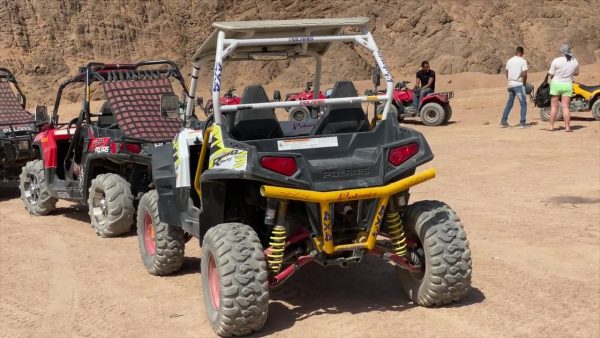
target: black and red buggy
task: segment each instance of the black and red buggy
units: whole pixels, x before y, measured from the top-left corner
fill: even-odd
[[[37,157],[35,150],[31,147],[33,139],[41,124],[47,121],[47,115],[41,108],[35,116],[26,111],[26,97],[22,92],[14,75],[7,68],[0,68],[0,181],[14,180],[18,179],[21,169],[26,162]]]
[[[130,231],[138,197],[148,190],[152,180],[150,167],[152,150],[158,145],[170,142],[184,124],[179,114],[180,105],[172,85],[174,81],[179,83],[183,91],[187,93],[183,78],[176,64],[167,60],[141,62],[134,64],[106,64],[92,62],[79,69],[79,74],[65,81],[60,85],[48,129],[38,134],[34,139],[33,146],[39,149],[40,158],[27,163],[21,175],[21,196],[27,210],[33,215],[45,215],[53,210],[58,199],[73,201],[88,205],[91,224],[97,234],[103,237],[117,236]],[[59,123],[59,110],[64,89],[83,85],[83,100],[80,114],[67,123]],[[102,89],[105,101],[99,112],[91,112],[90,106],[93,96],[96,97],[98,88]]]

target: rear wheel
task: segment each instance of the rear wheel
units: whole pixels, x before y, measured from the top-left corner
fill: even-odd
[[[169,225],[161,221],[158,209],[158,194],[156,190],[151,190],[142,196],[139,203],[137,213],[137,231],[140,254],[144,265],[150,274],[161,276],[170,274],[179,270],[183,263],[184,258],[185,240],[185,234],[181,228]]]
[[[306,121],[308,120],[310,116],[310,112],[308,108],[306,107],[294,107],[289,110],[289,120],[295,122],[301,122]]]
[[[541,119],[544,121],[549,121],[550,119],[550,111],[551,107],[545,107],[539,109]],[[557,120],[562,120],[563,118],[562,106],[559,105],[558,109]]]
[[[259,330],[263,327],[267,317],[269,292],[268,287],[268,274],[262,246],[255,231],[249,226],[239,223],[224,223],[211,228],[207,231],[202,244],[201,274],[204,303],[207,317],[214,331],[219,335],[224,337],[246,335]]]
[[[460,220],[452,209],[443,202],[435,201],[420,201],[410,206],[404,218],[404,224],[407,241],[411,241],[418,244],[416,248],[411,249],[411,260],[413,264],[424,266],[424,271],[414,273],[400,268],[403,287],[409,298],[417,304],[428,307],[438,305],[448,304],[461,299],[469,289],[471,281],[472,267],[471,255],[467,238]]]
[[[21,197],[25,205],[26,210],[30,213],[39,216],[46,215],[55,209],[57,199],[50,195],[48,189],[45,179],[43,161],[41,160],[34,160],[26,163],[22,170],[19,185]]]
[[[443,124],[447,124],[452,116],[452,109],[449,103],[448,103],[443,106],[445,114],[444,121],[443,119]]]
[[[441,125],[444,121],[445,117],[445,111],[443,107],[439,104],[434,102],[431,102],[426,104],[421,108],[420,113],[421,118],[423,123],[428,126],[437,126]]]
[[[112,237],[121,235],[130,231],[135,211],[133,203],[133,197],[129,182],[117,174],[101,174],[92,180],[89,190],[88,202],[91,224],[97,234],[103,237]]]
[[[598,98],[594,103],[592,106],[592,109],[591,109],[593,117],[597,120],[600,120],[600,98]]]

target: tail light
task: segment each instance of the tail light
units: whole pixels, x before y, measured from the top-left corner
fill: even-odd
[[[135,154],[139,154],[140,153],[142,149],[141,145],[133,143],[121,143],[120,146],[121,151],[125,151],[129,153]]]
[[[280,157],[266,156],[261,158],[261,164],[264,168],[281,174],[286,176],[290,176],[297,171],[297,165],[295,159],[292,157]]]
[[[393,148],[389,151],[388,161],[395,166],[398,166],[407,160],[418,152],[419,148],[418,144],[414,143],[410,143],[410,144],[399,147]]]

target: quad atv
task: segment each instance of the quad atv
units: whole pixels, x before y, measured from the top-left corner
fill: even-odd
[[[588,86],[575,82],[573,85],[573,94],[570,103],[570,112],[584,112],[591,111],[592,115],[596,120],[600,120],[600,85],[594,86]],[[550,117],[550,106],[539,108],[540,116],[543,121],[548,121]],[[558,108],[557,119],[562,120],[563,113],[561,104]]]
[[[29,161],[38,157],[36,149],[32,147],[33,138],[38,131],[47,123],[47,114],[43,107],[37,107],[35,116],[26,111],[26,98],[21,91],[17,81],[13,74],[7,68],[0,68],[0,182],[10,180],[14,180],[18,179],[22,167]]]
[[[419,102],[419,109],[413,108],[413,100],[415,93],[412,89],[408,88],[409,81],[400,81],[395,85],[393,93],[393,103],[391,108],[392,112],[396,113],[398,117],[398,121],[401,122],[407,117],[412,117],[419,116],[424,124],[428,126],[437,126],[448,123],[452,115],[452,109],[450,105],[450,99],[454,96],[453,92],[430,93],[423,97]],[[377,115],[381,115],[384,107],[380,105],[377,108]],[[378,91],[379,96],[386,91]]]
[[[290,109],[288,109],[289,117],[289,121],[295,121],[299,122],[313,120],[317,119],[320,109],[318,108],[299,106],[301,107],[293,107]],[[298,93],[291,93],[286,95],[286,101],[304,101],[316,99],[325,99],[326,97],[322,91],[314,91],[312,87],[314,82],[308,81],[303,91]]]
[[[235,88],[231,87],[230,87],[220,99],[220,104],[223,105],[235,105],[240,104],[241,97],[237,96],[235,93]],[[204,112],[207,116],[213,113],[213,103],[212,99],[207,101],[206,106],[202,108]]]
[[[186,92],[185,82],[177,67],[172,61],[144,61],[136,64],[114,64],[90,63],[80,69],[79,74],[63,82],[59,87],[49,128],[36,136],[34,143],[41,155],[40,159],[28,162],[21,175],[21,197],[27,210],[34,215],[45,215],[54,209],[58,198],[89,205],[91,224],[97,234],[103,237],[117,236],[130,231],[135,212],[134,205],[141,195],[151,188],[151,154],[155,147],[163,143],[169,143],[184,125],[179,115],[179,101],[173,90],[171,80],[177,80]],[[58,113],[64,88],[81,84],[84,90],[82,108],[79,115],[68,123],[58,124]],[[90,108],[92,94],[98,87],[102,87],[106,100],[99,113],[91,113]]]
[[[261,329],[266,321],[269,302],[269,289],[280,286],[301,267],[311,262],[325,266],[345,267],[361,262],[366,255],[375,255],[397,266],[403,287],[411,301],[423,306],[444,305],[461,299],[469,289],[472,269],[469,243],[459,218],[447,204],[437,201],[420,201],[409,205],[409,188],[435,177],[434,168],[417,173],[416,167],[432,160],[433,154],[423,134],[400,126],[394,115],[389,113],[393,100],[393,79],[368,28],[369,18],[262,21],[212,23],[216,29],[199,48],[193,57],[194,65],[185,115],[192,115],[200,67],[214,61],[214,77],[211,85],[213,101],[219,102],[221,77],[226,61],[314,57],[317,64],[333,42],[353,43],[370,51],[384,76],[387,88],[385,95],[359,96],[351,81],[337,81],[328,99],[271,102],[260,84],[245,86],[239,105],[215,105],[213,118],[207,121],[201,138],[196,131],[182,130],[172,143],[157,148],[152,158],[154,189],[142,195],[137,212],[138,241],[144,266],[153,275],[166,275],[177,271],[182,264],[184,239],[191,235],[201,241],[201,276],[205,313],[214,331],[221,336],[246,335]],[[303,135],[291,136],[276,117],[274,108],[325,106],[325,114]],[[372,128],[360,104],[375,101],[383,103],[382,119]],[[320,74],[316,71],[315,92],[319,90]]]

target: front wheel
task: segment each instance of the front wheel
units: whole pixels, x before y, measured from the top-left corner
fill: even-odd
[[[420,201],[410,206],[404,217],[404,224],[407,242],[416,243],[416,247],[411,249],[411,260],[413,264],[420,265],[425,269],[419,273],[400,269],[403,287],[409,298],[416,304],[427,307],[447,304],[461,299],[467,292],[471,283],[472,265],[471,254],[468,241],[462,224],[454,211],[445,203],[437,201]]]
[[[146,268],[150,274],[160,276],[168,275],[179,270],[184,261],[185,235],[182,229],[178,227],[169,225],[161,221],[158,209],[158,194],[156,190],[151,190],[143,195],[139,203],[137,213],[137,231],[139,248],[142,260]]]
[[[34,160],[26,163],[22,170],[20,178],[19,186],[21,197],[25,205],[26,210],[31,214],[39,216],[46,215],[56,208],[55,207],[58,200],[50,195],[48,189],[45,179],[43,161],[41,160]]]
[[[443,107],[439,103],[431,102],[424,105],[423,106],[420,111],[420,115],[423,123],[428,126],[439,126],[444,122],[446,113]]]
[[[592,112],[592,114],[595,120],[600,120],[600,98],[598,98],[594,103],[591,110]]]
[[[551,107],[545,107],[539,109],[541,119],[544,121],[549,121],[550,119],[550,111]],[[557,118],[556,120],[562,120],[563,118],[562,106],[559,105],[558,109]]]
[[[219,335],[225,337],[247,335],[260,330],[264,325],[267,317],[269,293],[268,284],[268,273],[262,246],[256,232],[247,225],[239,223],[224,223],[211,228],[207,231],[202,244],[201,274],[204,304],[207,317],[214,331]]]
[[[89,190],[88,204],[91,223],[97,234],[102,237],[112,237],[121,235],[130,231],[135,211],[133,203],[133,197],[131,190],[130,183],[120,176],[116,174],[101,174],[92,180]]]

